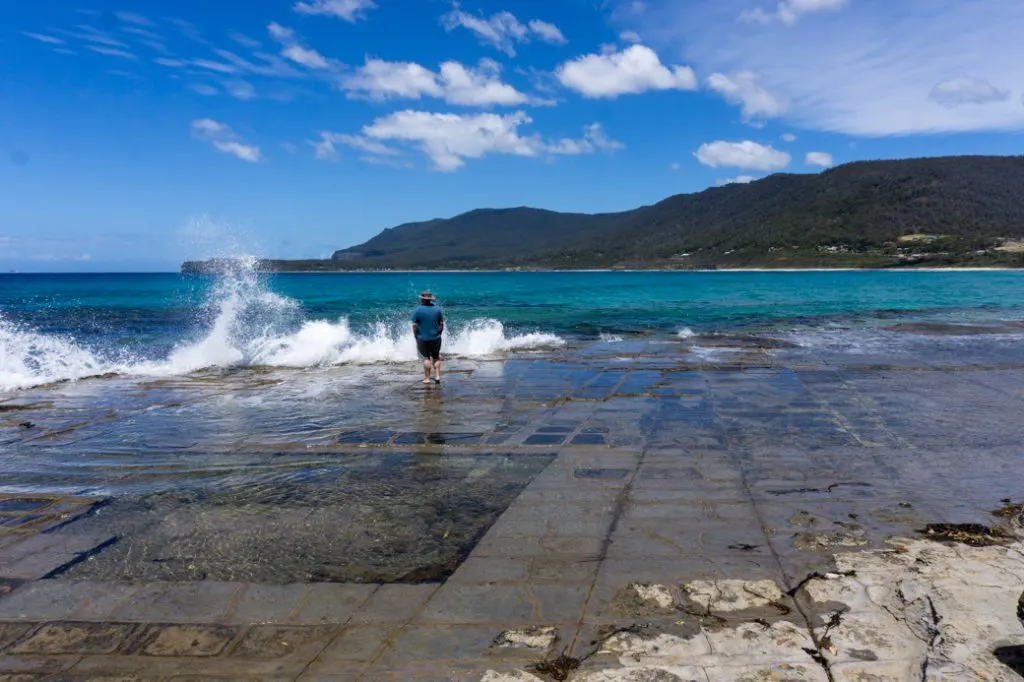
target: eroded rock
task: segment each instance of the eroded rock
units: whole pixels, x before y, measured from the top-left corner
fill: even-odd
[[[530,628],[505,630],[494,639],[494,646],[501,648],[520,648],[542,650],[547,650],[551,648],[557,639],[558,634],[556,627],[547,627],[540,626]]]
[[[745,581],[741,580],[699,580],[683,584],[682,590],[687,600],[703,612],[714,614],[720,614],[761,609],[779,604],[785,598],[778,585],[772,580]]]

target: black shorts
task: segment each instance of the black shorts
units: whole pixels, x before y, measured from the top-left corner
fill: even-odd
[[[417,348],[419,355],[425,359],[438,360],[440,359],[440,354],[442,341],[440,338],[435,340],[427,341],[417,340]]]

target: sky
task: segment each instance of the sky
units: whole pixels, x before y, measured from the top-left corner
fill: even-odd
[[[474,208],[522,206],[588,213],[625,210],[731,182],[748,182],[776,172],[816,173],[850,161],[962,154],[1021,154],[1024,137],[1024,4],[1018,0],[354,0],[49,0],[7,4],[0,40],[0,271],[175,271],[183,259],[244,253],[283,258],[322,258],[400,223],[452,216]]]

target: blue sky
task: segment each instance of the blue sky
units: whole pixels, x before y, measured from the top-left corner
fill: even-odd
[[[731,181],[745,181],[779,171],[807,173],[852,160],[957,154],[1020,154],[1024,122],[1024,2],[1009,0],[467,0],[266,0],[201,2],[197,0],[52,0],[11,4],[0,37],[0,196],[0,270],[175,270],[181,259],[241,251],[276,257],[322,257],[403,222],[450,216],[475,208],[526,205],[566,211],[619,211]]]

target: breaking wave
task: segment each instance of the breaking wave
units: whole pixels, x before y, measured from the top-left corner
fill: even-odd
[[[418,357],[408,322],[378,323],[366,331],[354,330],[346,317],[330,320],[303,320],[299,302],[268,290],[256,273],[255,260],[243,260],[218,280],[204,305],[208,326],[192,340],[180,342],[162,359],[142,359],[123,352],[114,355],[82,346],[74,338],[49,335],[11,323],[0,316],[0,392],[112,373],[127,375],[156,376],[182,375],[204,369],[266,366],[303,368],[410,361]],[[480,319],[459,326],[453,325],[445,329],[444,347],[446,355],[467,358],[482,358],[507,352],[558,347],[566,342],[558,336],[544,333],[509,334],[498,320]]]

